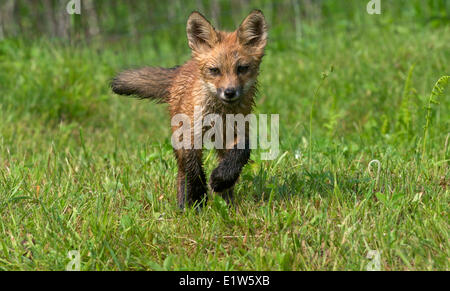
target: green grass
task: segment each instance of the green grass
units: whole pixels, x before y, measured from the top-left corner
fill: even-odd
[[[162,42],[155,51],[153,40],[146,38],[138,42],[69,45],[47,40],[3,40],[0,45],[0,270],[65,270],[70,249],[81,251],[81,270],[365,270],[370,261],[366,256],[370,250],[379,250],[382,270],[449,270],[449,149],[450,103],[448,89],[435,99],[441,104],[429,103],[430,94],[439,77],[450,74],[450,27],[376,24],[346,30],[338,27],[329,31],[308,30],[300,43],[286,47],[276,34],[270,42],[262,67],[256,113],[280,114],[280,155],[275,161],[261,161],[258,150],[252,153],[253,162],[246,166],[236,189],[236,207],[228,208],[221,198],[213,197],[203,211],[188,209],[183,214],[176,207],[176,165],[170,144],[170,122],[165,106],[112,95],[107,84],[117,71],[130,66],[149,65],[172,66],[189,58],[188,46],[173,47]],[[209,152],[204,159],[209,174],[216,163],[213,152]],[[314,95],[322,80],[322,72],[328,72],[332,65],[334,70]],[[376,164],[368,171],[371,160],[380,160],[381,166],[378,179]]]

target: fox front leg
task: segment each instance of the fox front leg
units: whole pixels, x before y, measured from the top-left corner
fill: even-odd
[[[212,171],[210,179],[210,185],[214,192],[223,193],[225,197],[224,198],[231,202],[233,191],[233,187],[240,175],[242,169],[249,160],[251,151],[248,142],[246,142],[244,149],[238,149],[237,143],[233,148],[223,152],[219,152],[220,161],[218,166]]]
[[[178,164],[177,195],[178,206],[184,209],[185,204],[192,205],[196,204],[199,205],[203,199],[206,203],[207,195],[206,179],[202,164],[202,155],[201,150],[177,150],[176,155]]]

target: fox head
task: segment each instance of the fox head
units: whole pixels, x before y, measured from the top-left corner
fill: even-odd
[[[264,50],[267,40],[267,25],[264,17],[261,11],[255,9],[246,17],[238,28],[233,32],[218,31],[199,12],[193,12],[189,17],[187,24],[187,32],[188,44],[192,51],[192,58],[197,62],[201,79],[207,91],[212,95],[218,98],[226,104],[232,104],[249,94],[254,88],[259,70],[259,66],[264,55]]]

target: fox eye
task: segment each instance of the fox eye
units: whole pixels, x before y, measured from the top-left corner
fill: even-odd
[[[219,75],[220,73],[220,72],[219,68],[215,67],[210,67],[212,68],[209,68],[210,73],[213,75]]]
[[[249,65],[239,65],[237,68],[238,75],[239,74],[243,74],[247,72],[249,68]]]

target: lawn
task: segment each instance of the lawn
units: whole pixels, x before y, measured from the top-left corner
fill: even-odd
[[[365,270],[379,262],[380,270],[449,270],[449,176],[450,103],[448,81],[450,58],[450,26],[398,21],[382,15],[355,26],[342,23],[326,27],[310,24],[300,38],[288,37],[274,27],[261,68],[255,113],[280,114],[280,155],[273,161],[261,161],[260,150],[255,150],[236,187],[235,205],[229,207],[219,196],[212,196],[204,210],[188,209],[180,212],[176,203],[176,164],[170,142],[170,122],[166,106],[114,95],[109,88],[110,79],[123,68],[148,65],[173,66],[189,59],[182,22],[179,28],[180,45],[174,44],[164,36],[129,39],[69,43],[47,38],[5,38],[0,44],[0,270],[65,270],[70,261],[68,251],[79,251],[82,270]],[[215,153],[209,150],[205,156],[207,177],[216,164]]]

